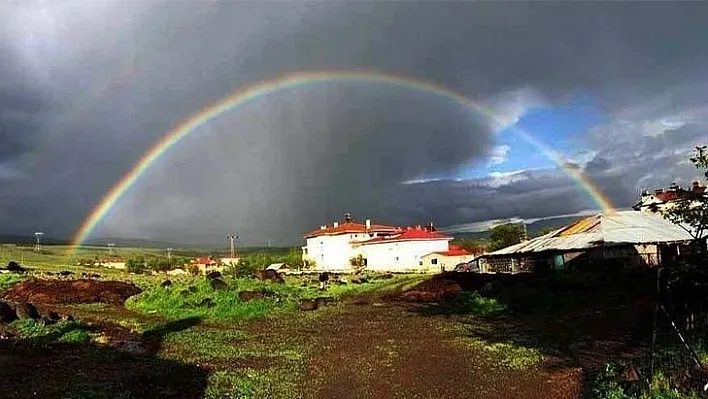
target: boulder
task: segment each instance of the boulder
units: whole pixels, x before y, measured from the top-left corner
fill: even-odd
[[[27,269],[23,267],[16,262],[14,261],[10,261],[5,269],[11,272],[22,273],[26,272]]]
[[[15,311],[11,306],[4,302],[0,302],[0,322],[9,322],[13,321],[17,319],[17,315]]]
[[[198,291],[197,287],[195,286],[189,286],[188,288],[189,292],[190,292],[194,293]]]
[[[228,286],[223,280],[219,279],[214,279],[210,281],[211,287],[216,290],[223,290],[228,288]]]
[[[330,297],[318,297],[314,299],[318,307],[322,307],[325,306],[333,301],[334,300]]]
[[[161,286],[162,288],[166,288],[172,286],[172,281],[170,280],[164,280],[163,282],[162,280]]]
[[[214,279],[221,278],[222,276],[222,274],[218,271],[214,271],[209,273],[205,276],[209,279]]]
[[[241,300],[245,302],[250,301],[256,299],[261,299],[266,298],[271,296],[273,295],[269,292],[265,291],[242,291],[238,293],[238,295]]]
[[[36,320],[40,318],[39,312],[37,310],[35,306],[30,303],[19,303],[15,309],[16,314],[19,319],[32,319]]]
[[[65,277],[73,274],[73,272],[71,271],[61,271],[57,273],[60,277],[61,276]]]
[[[216,303],[210,298],[204,298],[199,304],[199,306],[204,307],[210,308],[216,305]]]
[[[188,290],[181,290],[179,293],[180,296],[188,296],[190,293],[190,291]]]
[[[302,311],[310,311],[317,310],[318,308],[318,302],[315,300],[301,300],[299,304],[299,309]]]

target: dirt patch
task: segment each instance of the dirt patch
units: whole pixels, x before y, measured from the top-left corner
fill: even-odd
[[[451,298],[462,292],[463,288],[456,277],[443,274],[436,276],[417,285],[403,293],[389,299],[400,300],[407,302],[426,303],[437,302]]]
[[[13,285],[2,295],[6,299],[17,302],[26,302],[50,304],[69,304],[101,302],[111,304],[123,304],[127,298],[142,292],[139,288],[132,284],[115,281],[83,280],[29,280]]]

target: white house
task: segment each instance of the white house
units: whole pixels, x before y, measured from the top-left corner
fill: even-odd
[[[458,264],[472,261],[476,257],[473,253],[450,243],[448,250],[428,253],[422,257],[420,266],[425,270],[429,272],[433,272],[452,271]]]
[[[422,260],[425,255],[435,252],[445,252],[449,250],[449,243],[453,238],[442,234],[429,227],[409,227],[397,234],[375,238],[355,244],[366,261],[366,269],[372,271],[389,272],[393,271],[397,272],[428,271],[422,264]]]
[[[706,186],[702,186],[699,182],[694,181],[691,188],[686,189],[673,183],[668,189],[657,189],[652,192],[647,191],[643,192],[639,202],[633,206],[633,209],[644,212],[654,213],[668,210],[675,204],[680,201],[689,200],[698,196],[705,196],[707,193]]]
[[[350,259],[360,254],[359,250],[354,248],[354,244],[364,241],[393,234],[401,231],[402,229],[392,226],[372,224],[368,218],[363,224],[355,222],[349,214],[345,214],[345,220],[341,223],[336,221],[331,225],[323,225],[318,229],[305,234],[306,246],[302,247],[303,252],[302,257],[305,262],[314,262],[316,270],[329,271],[347,271],[351,269]]]

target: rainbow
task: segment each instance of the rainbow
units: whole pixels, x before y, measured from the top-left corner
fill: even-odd
[[[284,90],[308,85],[341,82],[362,82],[388,85],[432,94],[452,101],[462,106],[484,115],[497,125],[503,126],[505,122],[490,109],[465,97],[459,93],[439,84],[414,78],[377,72],[359,71],[320,71],[316,72],[301,72],[285,75],[275,79],[258,82],[223,98],[193,115],[165,134],[109,191],[81,225],[73,240],[75,246],[81,245],[117,202],[162,155],[188,135],[206,123],[229,111],[259,98]],[[609,200],[580,169],[573,167],[559,154],[536,139],[526,131],[517,127],[510,127],[510,129],[553,161],[558,164],[603,211],[611,212],[614,208]]]

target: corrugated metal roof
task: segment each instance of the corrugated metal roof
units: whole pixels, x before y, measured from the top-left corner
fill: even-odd
[[[658,215],[636,211],[618,211],[610,213],[600,214],[585,218],[566,227],[543,236],[524,242],[488,254],[485,256],[498,256],[549,251],[565,251],[590,248],[601,245],[642,244],[687,241],[692,239],[691,235],[682,228]]]

